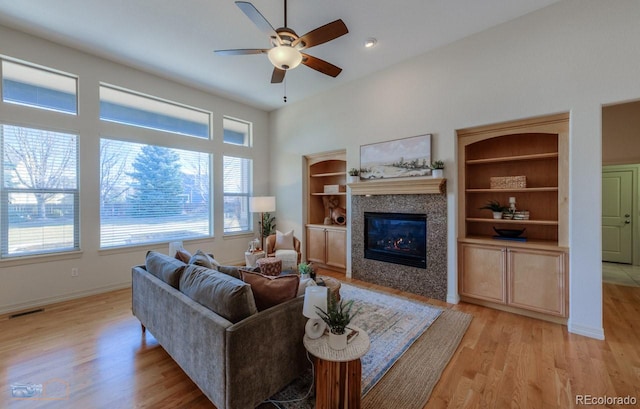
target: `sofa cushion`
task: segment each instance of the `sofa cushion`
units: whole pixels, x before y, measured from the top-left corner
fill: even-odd
[[[190,265],[185,268],[179,283],[179,290],[194,300],[231,322],[236,323],[256,313],[256,305],[250,286],[242,281],[225,274],[197,265]]]
[[[146,256],[145,265],[146,270],[153,275],[175,288],[178,288],[180,279],[184,271],[186,264],[179,260],[159,252],[149,251]]]
[[[297,297],[299,282],[299,275],[294,275],[268,276],[242,269],[240,269],[243,281],[250,284],[258,311],[262,311],[266,309],[291,299]]]
[[[276,240],[274,248],[276,250],[295,250],[294,243],[294,232],[293,230],[283,233],[276,229]]]

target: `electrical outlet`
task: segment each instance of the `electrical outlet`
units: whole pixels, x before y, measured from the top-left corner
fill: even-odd
[[[79,276],[79,272],[77,267],[75,267],[71,269],[71,276],[73,277],[77,277]]]

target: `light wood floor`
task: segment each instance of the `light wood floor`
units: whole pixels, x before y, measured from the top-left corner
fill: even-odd
[[[213,406],[149,334],[142,335],[138,321],[130,314],[130,290],[121,290],[46,307],[44,312],[11,319],[0,317],[0,408],[106,408],[213,408]],[[566,327],[468,304],[461,304],[449,307],[472,314],[474,318],[464,338],[433,392],[426,408],[575,408],[576,395],[607,396],[630,396],[640,400],[640,288],[604,284],[605,342],[567,333]],[[12,398],[9,385],[29,382],[48,387],[38,400]],[[382,289],[365,283],[357,284]],[[403,294],[420,300],[424,298]]]

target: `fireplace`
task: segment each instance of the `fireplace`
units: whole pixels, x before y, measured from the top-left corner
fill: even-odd
[[[427,214],[364,212],[364,259],[369,259],[427,269]]]

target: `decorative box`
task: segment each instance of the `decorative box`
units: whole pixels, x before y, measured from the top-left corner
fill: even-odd
[[[324,193],[339,193],[340,189],[340,185],[324,185]]]
[[[490,189],[507,189],[526,188],[526,176],[505,176],[503,177],[490,177]]]

